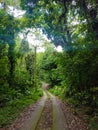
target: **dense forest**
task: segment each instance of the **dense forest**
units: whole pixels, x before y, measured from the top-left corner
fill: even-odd
[[[18,113],[28,106],[31,102],[35,102],[37,100],[42,96],[41,83],[43,81],[49,83],[51,87],[50,91],[59,96],[64,100],[74,105],[74,107],[79,107],[84,106],[86,109],[86,114],[90,115],[91,120],[92,124],[90,126],[91,130],[96,129],[97,125],[94,121],[98,120],[98,1],[96,0],[32,0],[0,0],[0,116],[0,125],[2,126],[11,122],[11,119],[3,119],[7,115],[4,113],[11,114],[8,112],[13,109],[12,114],[16,111]],[[27,39],[28,35],[32,33],[36,36],[36,39],[40,41],[39,44],[32,47],[30,47],[30,44]],[[40,45],[40,42],[44,42],[43,46],[46,51],[37,53],[37,50]],[[62,48],[62,52],[58,52],[55,48],[59,46],[63,47]],[[20,15],[18,12],[16,17],[15,12],[19,11],[20,11]],[[47,40],[41,35],[46,35]],[[18,115],[13,115],[12,120]],[[18,112],[17,107],[19,110]]]

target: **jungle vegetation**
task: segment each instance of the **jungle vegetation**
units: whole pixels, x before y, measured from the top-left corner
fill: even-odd
[[[87,107],[87,114],[91,115],[95,120],[98,119],[98,4],[97,0],[34,0],[5,0],[7,1],[0,0],[0,106],[3,110],[0,110],[0,115],[4,116],[3,112],[8,110],[13,104],[17,106],[22,106],[21,104],[25,104],[23,106],[26,106],[32,102],[31,100],[32,96],[35,102],[42,94],[41,87],[41,81],[45,81],[51,85],[52,89],[51,91],[62,97],[67,100],[75,106],[83,106]],[[31,29],[38,29],[42,31],[47,37],[50,41],[50,43],[44,42],[45,52],[37,53],[37,62],[35,59],[35,51],[29,47],[29,43],[26,39]],[[18,10],[25,11],[24,15],[16,17],[9,9],[9,7],[13,7],[13,12],[16,8]],[[56,45],[54,47],[61,46],[62,48],[62,52],[57,52],[50,44]],[[20,32],[25,36],[22,40],[20,37]],[[22,102],[24,98],[27,99],[27,103]],[[2,120],[1,124],[3,125],[5,124]],[[36,34],[37,38],[40,37]],[[61,91],[58,90],[61,89]]]

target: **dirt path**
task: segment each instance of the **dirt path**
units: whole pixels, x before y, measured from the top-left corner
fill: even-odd
[[[88,130],[87,126],[86,125],[83,120],[79,118],[71,112],[70,106],[68,106],[61,101],[50,93],[46,91],[44,91],[44,94],[40,101],[35,104],[30,106],[31,107],[17,119],[11,126],[8,130]]]
[[[43,111],[40,119],[37,125],[37,126],[36,130],[67,130],[66,125],[66,120],[62,110],[59,103],[56,98],[56,97],[51,94],[50,92],[46,91],[47,95],[48,95],[48,99],[47,100]]]
[[[43,96],[40,101],[39,101],[35,104],[31,105],[26,111],[22,113],[18,119],[14,122],[8,130],[35,130],[36,125],[40,117],[44,107],[45,103],[47,99],[47,95],[46,92],[43,91]]]
[[[44,91],[44,95],[40,101],[34,106],[32,106],[29,110],[25,112],[26,113],[21,116],[23,117],[21,117],[14,122],[16,123],[12,123],[14,124],[7,130],[67,130],[66,127],[66,121],[63,113],[57,100],[55,99],[57,98],[50,93],[46,91]]]
[[[67,130],[66,125],[66,119],[62,110],[60,106],[60,104],[55,96],[53,95],[49,92],[48,93],[52,101],[53,105],[53,130]]]
[[[53,123],[52,114],[52,103],[51,99],[47,99],[45,106],[40,119],[37,126],[36,130],[52,130],[52,121]]]

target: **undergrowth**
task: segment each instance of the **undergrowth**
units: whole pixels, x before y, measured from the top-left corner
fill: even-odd
[[[49,89],[49,91],[55,95],[55,96],[62,97],[62,96],[64,92],[64,88],[63,88],[60,86],[54,86],[54,87]]]
[[[37,101],[42,95],[42,90],[40,89],[38,90],[37,91],[37,92],[32,91],[29,95],[20,95],[22,96],[18,99],[16,99],[9,101],[6,105],[6,106],[0,108],[0,128],[4,127],[8,127],[20,114],[21,112],[31,104]]]

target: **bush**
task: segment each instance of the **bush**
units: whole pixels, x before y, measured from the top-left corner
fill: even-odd
[[[63,87],[59,86],[54,86],[54,87],[49,90],[49,91],[55,95],[56,96],[62,96],[64,89]]]
[[[30,90],[30,94],[28,96],[26,95],[21,95],[21,97],[12,99],[7,102],[5,106],[3,106],[0,110],[0,127],[4,127],[3,126],[5,127],[12,123],[19,115],[21,112],[31,104],[37,101],[42,95],[43,94],[41,89],[37,89],[39,90],[35,93],[33,89],[32,93]]]

